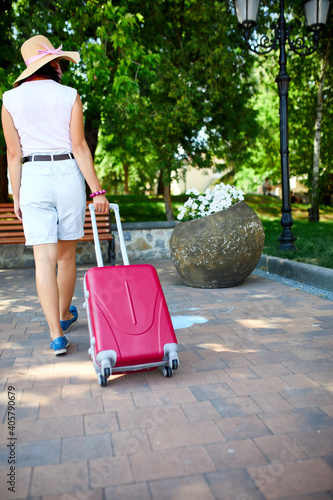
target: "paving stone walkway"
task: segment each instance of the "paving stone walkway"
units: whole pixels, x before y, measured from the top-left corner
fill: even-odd
[[[0,439],[0,499],[73,500],[327,500],[333,498],[333,341],[332,302],[253,274],[237,288],[206,290],[185,287],[170,261],[155,261],[158,270],[180,344],[180,366],[171,379],[165,378],[157,371],[114,376],[106,388],[101,388],[87,354],[88,344],[87,324],[82,304],[84,267],[79,268],[74,304],[80,309],[79,322],[68,335],[71,345],[66,356],[57,358],[49,351],[47,326],[36,297],[33,269],[0,270],[0,381],[2,385]],[[8,404],[16,418],[9,430],[7,412],[9,393],[14,393],[14,402]],[[15,458],[15,469],[10,469],[9,458]],[[16,492],[8,490],[11,478]]]

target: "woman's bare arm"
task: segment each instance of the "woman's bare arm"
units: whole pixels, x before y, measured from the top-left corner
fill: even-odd
[[[22,154],[20,141],[18,133],[15,127],[11,116],[7,109],[2,105],[1,119],[2,117],[2,125],[7,148],[7,160],[10,180],[13,192],[14,208],[15,213],[18,219],[22,220],[22,215],[20,207],[20,188],[21,182],[22,160]]]
[[[102,189],[96,174],[91,153],[85,138],[84,131],[83,111],[80,97],[78,94],[72,109],[70,128],[70,132],[72,144],[73,153],[80,169],[88,185],[92,192],[100,191]],[[107,199],[104,195],[100,195],[93,198],[95,209],[99,210],[105,213],[109,211],[109,203]]]

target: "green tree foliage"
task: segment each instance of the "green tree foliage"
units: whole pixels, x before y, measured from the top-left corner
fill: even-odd
[[[15,60],[15,53],[16,53],[12,30],[11,31],[14,16],[13,9],[13,2],[10,0],[3,0],[0,6],[0,95],[10,88],[9,79],[10,79],[13,67],[13,60]],[[2,129],[0,126],[0,203],[9,202],[8,193],[7,168],[6,151],[5,142]]]
[[[304,58],[295,56],[291,58],[290,64],[291,70],[295,76],[291,86],[291,123],[290,130],[293,160],[293,173],[306,176],[306,182],[311,192],[312,203],[332,203],[333,189],[332,183],[333,175],[332,142],[333,102],[333,45],[332,41],[333,25],[333,10],[331,9],[326,29],[321,35],[318,50],[312,55]],[[322,117],[320,135],[320,152],[318,183],[314,182],[315,171],[314,166],[314,149],[315,125],[318,118],[318,96],[322,85],[323,90],[322,101]]]
[[[86,136],[101,175],[108,186],[114,182],[113,193],[122,181],[124,191],[140,192],[162,174],[167,202],[170,179],[180,171],[185,162],[200,168],[210,166],[215,155],[225,160],[239,179],[253,186],[268,174],[274,182],[280,175],[278,112],[278,92],[275,78],[278,73],[277,51],[259,58],[250,53],[237,26],[232,1],[197,0],[105,0],[18,0],[14,3],[5,1],[4,15],[1,19],[1,39],[6,41],[1,55],[9,61],[1,65],[0,82],[2,91],[10,87],[15,78],[25,67],[17,49],[24,40],[37,33],[46,34],[57,47],[63,42],[65,50],[78,50],[82,56],[78,67],[65,63],[64,83],[75,86],[81,95],[84,106]],[[290,94],[290,144],[291,174],[308,174],[311,183],[313,139],[319,71],[329,30],[321,40],[319,52],[303,59],[288,50],[288,71],[291,77]],[[332,50],[325,85],[321,149],[321,181],[329,178],[333,166],[330,151],[332,120]],[[261,0],[257,34],[269,32],[271,23],[278,17],[278,2],[274,0]],[[288,20],[295,18],[304,19],[300,0],[286,2]],[[299,33],[300,28],[295,25],[291,33]]]
[[[290,174],[302,176],[311,192],[313,181],[313,158],[315,125],[318,108],[318,95],[323,61],[327,52],[328,43],[333,31],[333,12],[331,8],[327,27],[321,35],[318,49],[312,55],[306,56],[295,54],[287,43],[287,71],[291,79],[289,91],[289,132]],[[279,117],[278,90],[275,79],[279,72],[278,53],[274,51],[266,56],[258,56],[258,67],[255,71],[259,82],[259,91],[252,104],[258,109],[259,132],[254,149],[250,147],[251,155],[234,177],[239,180],[243,186],[250,186],[253,190],[258,179],[268,176],[275,182],[280,178],[279,135]],[[319,190],[319,202],[329,202],[329,193],[333,190],[332,140],[333,78],[332,69],[333,49],[331,44],[328,56],[328,63],[324,82],[323,115],[321,127]],[[286,19],[290,27],[290,39],[294,45],[301,36],[309,48],[313,45],[312,34],[307,32],[302,1],[295,0],[286,3]],[[278,17],[278,2],[261,2],[258,24],[261,34],[275,35],[268,25]]]
[[[121,135],[115,140],[114,136],[108,136],[104,135],[100,138],[95,158],[95,162],[98,174],[105,189],[110,193],[117,194],[121,193],[128,194],[141,194],[149,191],[156,182],[156,165],[157,159],[154,153],[154,149],[146,150],[143,141],[137,140],[134,134]]]
[[[168,190],[172,173],[176,173],[185,162],[198,167],[211,166],[213,155],[219,154],[238,167],[248,154],[248,146],[254,139],[256,129],[255,112],[249,105],[249,99],[253,93],[253,81],[251,77],[252,58],[238,47],[238,38],[231,23],[235,21],[229,2],[204,1],[199,3],[193,0],[171,2],[163,0],[149,1],[134,0],[128,3],[131,10],[136,16],[142,15],[142,20],[135,33],[140,46],[145,48],[144,58],[136,70],[135,80],[140,88],[133,114],[126,117],[126,124],[118,119],[119,103],[115,99],[113,118],[106,125],[112,133],[113,141],[117,141],[119,136],[116,131],[120,124],[126,134],[139,138],[140,148],[153,150],[156,158],[156,171],[163,172],[163,180],[166,187],[166,203],[170,202]]]
[[[76,85],[84,103],[86,139],[94,156],[99,139],[105,146],[105,151],[113,156],[115,165],[123,164],[126,179],[130,169],[142,170],[137,177],[143,181],[163,171],[163,179],[168,190],[171,176],[186,161],[198,167],[210,165],[212,156],[218,153],[238,166],[247,155],[247,149],[255,133],[255,112],[249,107],[249,99],[253,92],[251,77],[252,58],[238,49],[239,35],[234,33],[232,2],[203,1],[199,3],[193,0],[161,1],[124,0],[120,1],[82,0],[45,1],[41,0],[18,0],[15,5],[15,18],[10,25],[15,28],[17,46],[34,34],[43,33],[50,38],[56,47],[62,42],[66,50],[79,50],[82,57],[78,70],[68,64],[69,71],[65,73],[64,84]],[[24,70],[24,65],[16,52],[15,75]]]
[[[266,57],[263,65],[258,60],[254,69],[254,73],[258,83],[258,93],[251,99],[253,109],[257,110],[257,114],[258,132],[254,144],[249,146],[248,150],[249,154],[248,160],[237,170],[234,176],[234,182],[242,189],[246,192],[256,192],[258,187],[262,184],[263,180],[268,177],[273,184],[277,184],[280,178],[279,129],[279,100],[277,86],[272,75],[274,72],[274,59]]]

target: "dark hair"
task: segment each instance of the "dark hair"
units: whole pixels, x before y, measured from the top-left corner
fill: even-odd
[[[46,76],[53,80],[57,83],[60,83],[61,79],[61,78],[55,68],[49,63],[47,63],[34,72],[31,76],[35,75],[42,76]],[[18,83],[23,84],[27,79],[25,79]]]

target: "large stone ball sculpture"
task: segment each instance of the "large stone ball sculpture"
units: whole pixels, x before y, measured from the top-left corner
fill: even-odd
[[[256,266],[260,258],[263,249],[265,236],[263,226],[257,214],[245,202],[240,202],[227,209],[195,220],[179,223],[175,228],[171,236],[170,245],[171,258],[179,274],[186,285],[201,288],[220,288],[238,286],[249,276]]]

